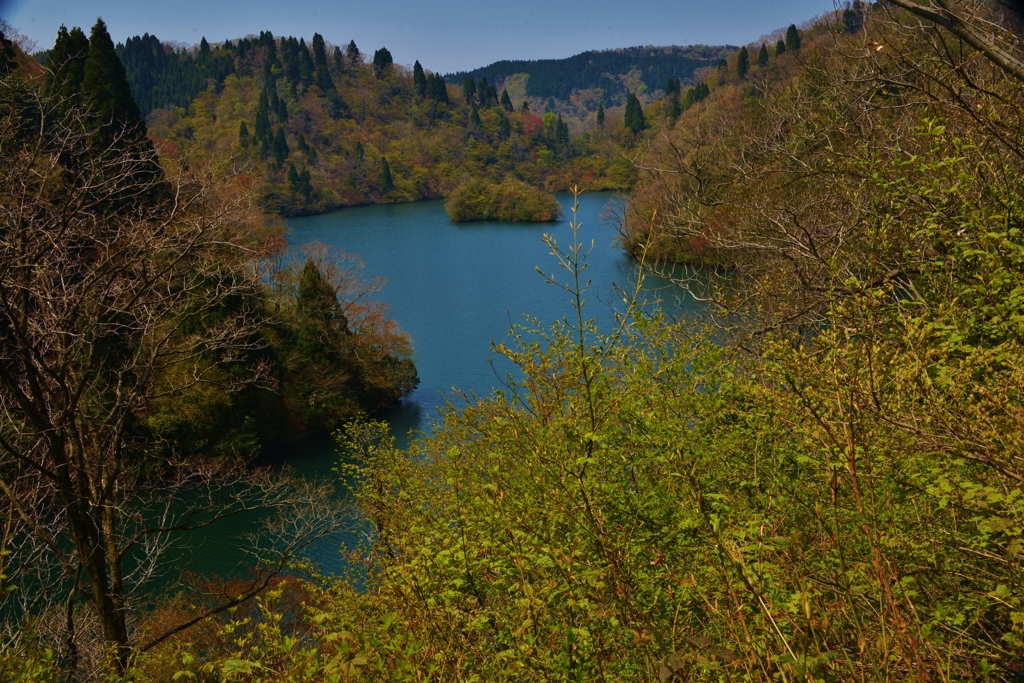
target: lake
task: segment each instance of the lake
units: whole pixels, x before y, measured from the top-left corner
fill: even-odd
[[[373,298],[389,305],[391,315],[411,338],[421,384],[417,390],[384,416],[402,447],[413,433],[426,431],[446,397],[458,401],[458,392],[485,396],[515,368],[494,354],[491,345],[507,339],[511,325],[525,322],[523,315],[535,316],[543,327],[574,312],[568,292],[545,282],[537,267],[563,281],[570,274],[560,268],[542,238],[547,232],[563,247],[571,243],[572,194],[557,194],[565,212],[564,221],[541,224],[486,222],[455,224],[449,220],[441,201],[353,208],[288,221],[288,243],[292,249],[315,241],[362,259],[368,276],[381,276],[388,282]],[[577,219],[582,225],[578,235],[588,248],[593,243],[584,275],[591,280],[584,310],[604,331],[613,329],[615,309],[624,307],[615,285],[627,290],[636,284],[637,264],[616,245],[617,229],[606,217],[620,199],[609,192],[580,195]],[[296,441],[275,455],[303,474],[330,476],[339,456],[331,438],[324,436]],[[240,557],[227,550],[243,528],[227,525],[195,544],[185,564],[203,572],[230,573]],[[657,277],[645,280],[646,298],[665,298],[664,309],[678,316],[697,312],[697,303],[681,298],[678,290]],[[355,537],[342,535],[320,543],[308,555],[326,571],[340,568],[339,547],[353,542]]]

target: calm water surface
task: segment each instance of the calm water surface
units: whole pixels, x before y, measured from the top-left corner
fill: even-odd
[[[541,238],[548,232],[563,246],[571,244],[571,194],[557,195],[567,215],[561,222],[540,224],[486,222],[459,224],[450,223],[441,201],[346,209],[323,215],[289,220],[288,242],[292,248],[316,241],[363,259],[368,275],[385,277],[387,284],[374,298],[389,305],[391,315],[412,340],[421,387],[385,416],[401,446],[407,445],[410,432],[427,431],[438,407],[455,392],[489,394],[514,367],[492,353],[492,344],[506,340],[511,324],[522,323],[524,313],[537,318],[544,327],[573,312],[568,293],[544,282],[536,267],[565,281],[569,273],[561,269]],[[585,277],[591,280],[584,310],[604,331],[613,329],[613,305],[621,309],[621,295],[615,292],[614,285],[627,289],[636,282],[636,266],[615,243],[617,229],[602,217],[616,198],[607,192],[581,195],[577,217],[582,224],[580,238],[588,246],[593,242]],[[330,438],[312,438],[292,444],[277,456],[304,474],[330,476],[339,456]],[[195,545],[186,564],[208,572],[229,573],[239,560],[230,550],[242,528],[224,528]],[[328,572],[340,566],[339,547],[355,542],[352,534],[321,542],[309,555]],[[696,309],[694,302],[681,300],[663,281],[647,278],[648,298],[664,298],[667,311],[684,315]]]

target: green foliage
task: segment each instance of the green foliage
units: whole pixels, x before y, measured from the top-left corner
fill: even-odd
[[[599,127],[603,127],[605,120],[605,112],[603,107],[603,103],[599,103],[597,112],[596,117],[596,122]]]
[[[629,176],[615,167],[622,148],[636,144],[632,137],[617,130],[608,135],[571,137],[570,130],[579,130],[587,109],[561,113],[563,125],[556,130],[557,115],[546,135],[535,116],[511,110],[501,104],[500,92],[484,78],[472,83],[470,101],[450,97],[443,77],[420,68],[421,75],[388,68],[391,75],[378,79],[371,65],[346,63],[339,73],[316,36],[309,51],[300,39],[276,38],[266,32],[256,41],[243,40],[231,47],[238,65],[250,66],[226,77],[218,87],[200,93],[186,110],[161,110],[150,113],[150,132],[169,155],[186,154],[228,162],[247,169],[245,179],[262,197],[267,209],[289,216],[315,213],[352,205],[443,198],[457,186],[464,175],[475,175],[496,183],[510,178],[549,191],[565,190],[574,179],[593,189],[612,189]],[[379,160],[386,157],[391,177],[390,188],[382,191]],[[250,134],[247,148],[238,133],[244,120]],[[211,44],[211,60],[228,48]],[[309,172],[308,184],[289,174],[294,164],[297,176]],[[318,82],[329,74],[334,90]],[[236,56],[244,47],[246,58]]]
[[[379,79],[384,78],[389,69],[393,64],[393,59],[391,54],[387,48],[382,48],[376,51],[373,58],[373,68],[375,76]]]
[[[766,66],[769,60],[769,55],[767,47],[763,42],[760,49],[758,55],[757,62],[760,67]]]
[[[740,50],[738,54],[736,68],[738,78],[743,78],[749,70],[750,64],[749,54],[747,49],[744,45]]]
[[[620,102],[627,89],[619,77],[632,73],[637,74],[650,91],[659,88],[670,77],[685,80],[691,78],[696,70],[714,64],[723,55],[735,49],[718,46],[671,46],[653,49],[636,47],[613,50],[589,51],[564,59],[532,60],[503,60],[479,69],[449,75],[450,82],[458,84],[468,78],[478,81],[483,77],[493,84],[506,83],[510,76],[524,74],[528,76],[525,95],[542,100],[553,98],[565,102],[570,101],[574,92],[600,89],[603,99]]]
[[[627,99],[624,121],[625,128],[635,134],[637,134],[644,130],[646,126],[645,118],[639,101],[633,93],[630,93]]]
[[[417,94],[421,97],[427,97],[427,80],[420,62],[417,60],[414,65],[413,80],[413,84]]]
[[[795,51],[800,49],[801,45],[801,38],[799,30],[796,28],[795,24],[791,24],[787,30],[785,41],[785,46],[788,51]]]
[[[480,179],[474,179],[461,185],[452,192],[446,201],[445,206],[450,218],[456,222],[488,220],[526,222],[544,222],[557,220],[561,213],[561,207],[553,196],[539,189],[512,181],[496,184]]]
[[[785,53],[786,49],[786,43],[784,39],[779,39],[776,44],[775,53],[777,57]]]
[[[381,194],[384,195],[390,192],[394,189],[394,185],[390,165],[385,157],[382,157],[380,164],[379,184]]]

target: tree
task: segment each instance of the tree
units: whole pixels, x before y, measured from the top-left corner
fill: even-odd
[[[785,41],[786,50],[793,51],[799,50],[801,43],[801,36],[795,24],[791,24],[787,30]]]
[[[339,76],[345,72],[345,59],[341,47],[336,45],[333,52],[332,59],[332,75]]]
[[[513,112],[513,106],[510,98],[508,94],[506,89],[503,89],[501,97],[501,105],[506,112]]]
[[[449,103],[449,99],[448,95],[447,86],[444,80],[440,75],[432,73],[427,77],[427,86],[428,96],[433,100],[438,102]]]
[[[13,42],[8,39],[4,34],[2,28],[0,28],[0,79],[5,78],[11,74],[17,67],[17,54],[15,50]]]
[[[386,47],[376,50],[373,59],[373,67],[375,75],[378,79],[384,78],[393,63],[392,55]]]
[[[215,607],[149,634],[146,642],[133,641],[128,626],[134,591],[151,577],[168,534],[197,528],[247,509],[266,506],[302,516],[297,483],[225,463],[154,455],[142,423],[154,400],[174,396],[198,383],[211,382],[217,369],[235,368],[234,380],[246,385],[265,376],[265,368],[248,360],[259,347],[259,272],[252,259],[261,252],[259,211],[237,188],[217,187],[199,163],[175,176],[174,202],[155,201],[149,162],[129,149],[95,151],[94,113],[77,107],[64,109],[33,92],[29,84],[8,79],[0,83],[0,149],[5,162],[0,168],[0,194],[8,198],[0,208],[0,405],[0,495],[5,519],[18,540],[6,580],[22,587],[2,609],[5,622],[50,608],[64,614],[59,649],[73,681],[89,623],[96,623],[113,671],[123,671],[133,651],[148,649],[215,612],[226,610],[263,590],[304,544],[333,524],[308,497],[306,510],[321,520],[283,544],[242,590]],[[137,197],[130,212],[112,211],[112,198]],[[141,553],[141,572],[127,573],[129,560]],[[68,167],[62,158],[90,158],[90,163]],[[31,129],[13,124],[33,120]],[[99,64],[86,77],[96,79]]]
[[[359,50],[354,41],[352,39],[346,49],[346,55],[350,64],[354,67],[358,66],[363,61]]]
[[[59,28],[56,41],[48,57],[48,67],[45,90],[46,94],[61,101],[63,106],[67,107],[80,102],[80,98],[84,76],[84,67],[89,49],[89,40],[80,28],[75,27],[69,32],[63,25]]]
[[[605,113],[603,105],[603,102],[599,102],[599,104],[596,116],[596,122],[598,127],[603,127],[605,120]]]
[[[287,143],[283,126],[278,127],[272,143],[272,153],[274,158],[274,162],[277,167],[281,167],[284,161],[289,156],[289,149]]]
[[[740,50],[738,54],[736,68],[738,77],[743,78],[749,70],[750,63],[749,54],[747,49],[744,45]]]
[[[776,58],[786,52],[786,44],[783,39],[779,39],[776,45],[775,52]]]
[[[469,118],[469,122],[472,127],[476,128],[480,128],[482,124],[479,114],[478,108],[474,105],[471,110]]]
[[[565,124],[560,114],[559,113],[555,125],[555,140],[558,145],[565,146],[569,144],[569,133],[567,124]]]
[[[258,140],[263,140],[269,131],[270,126],[269,111],[270,109],[266,89],[262,89],[258,100],[254,128],[255,138]]]
[[[244,120],[240,122],[238,136],[239,141],[239,145],[244,149],[249,147],[250,139],[248,128]]]
[[[421,98],[425,98],[427,95],[427,80],[423,69],[418,60],[414,63],[413,78],[413,82],[415,91]]]
[[[629,93],[626,105],[624,121],[625,128],[635,134],[640,133],[646,126],[643,112],[639,101],[633,93]]]
[[[464,78],[462,87],[464,100],[467,104],[467,106],[471,106],[475,102],[477,89],[476,88],[476,84],[471,77],[468,76]]]
[[[766,44],[762,43],[758,57],[757,61],[759,66],[763,67],[767,65],[769,59],[769,55]]]
[[[313,39],[313,63],[316,74],[316,83],[324,95],[330,95],[337,92],[332,78],[327,60],[324,38],[319,33],[315,33]]]
[[[392,191],[394,187],[392,175],[389,162],[387,161],[386,157],[381,157],[379,180],[380,191],[382,195],[385,195]]]

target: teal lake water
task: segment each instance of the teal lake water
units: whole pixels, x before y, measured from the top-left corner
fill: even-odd
[[[426,431],[447,396],[458,402],[457,392],[487,395],[515,368],[493,353],[492,344],[506,340],[512,324],[524,323],[523,314],[536,317],[544,327],[573,312],[569,293],[545,282],[537,267],[565,282],[568,272],[561,269],[541,238],[547,232],[565,247],[571,242],[572,195],[559,194],[566,215],[559,223],[531,224],[490,222],[453,224],[439,201],[345,209],[324,215],[288,220],[288,243],[294,248],[314,241],[361,258],[367,275],[384,277],[388,283],[373,298],[386,303],[399,326],[411,337],[421,384],[401,405],[381,417],[389,422],[400,446],[407,444],[410,433]],[[593,241],[585,277],[591,279],[584,310],[604,330],[612,330],[615,310],[623,307],[614,285],[627,290],[636,283],[637,265],[616,245],[617,229],[605,216],[618,199],[610,193],[582,194],[576,218],[582,225],[579,235],[588,248]],[[228,575],[242,558],[231,550],[245,525],[235,524],[207,534],[203,541],[194,545],[184,563],[198,570]],[[340,455],[328,437],[313,437],[280,448],[275,457],[307,475],[331,476]],[[647,299],[663,298],[666,312],[683,316],[697,312],[697,303],[679,297],[679,291],[656,277],[645,280]],[[356,542],[354,535],[340,535],[318,544],[308,555],[329,572],[341,566],[340,547]]]

